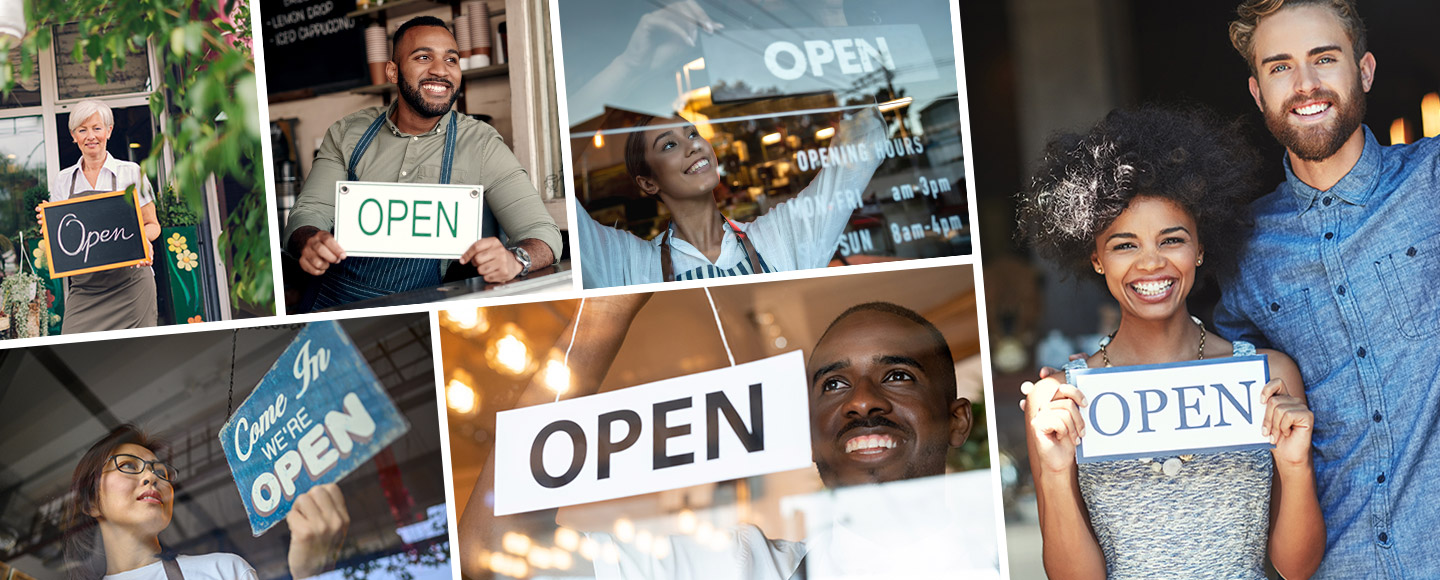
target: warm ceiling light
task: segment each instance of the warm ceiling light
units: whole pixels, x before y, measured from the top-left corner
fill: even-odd
[[[905,97],[897,99],[878,105],[881,112],[886,112],[907,106],[911,104],[914,99],[911,97]]]
[[[1425,137],[1431,137],[1440,136],[1440,93],[1431,93],[1426,95],[1422,99],[1421,107],[1422,115],[1422,130]]]
[[[131,143],[130,142],[129,147],[133,149],[137,149],[141,148],[141,144],[137,143]]]
[[[597,132],[593,138],[593,143],[595,148],[604,148],[604,139],[601,133]]]
[[[833,127],[829,127],[818,130],[815,134],[816,140],[821,140],[828,139],[834,136],[837,130]]]
[[[495,370],[513,376],[520,376],[533,369],[530,351],[523,338],[519,329],[512,324],[507,324],[497,338],[486,348],[486,356],[488,361]]]
[[[771,133],[763,136],[761,140],[762,144],[767,145],[772,145],[780,142],[781,138],[781,134],[778,132],[774,133]]]
[[[473,388],[463,382],[458,377],[452,379],[446,388],[446,398],[449,408],[454,411],[461,414],[468,414],[473,412],[476,407],[476,394]]]
[[[689,70],[701,70],[705,69],[705,61],[703,57],[687,63],[682,67]]]
[[[623,542],[631,542],[634,538],[636,530],[633,522],[627,518],[622,517],[617,519],[614,525],[614,530],[616,538]]]
[[[473,308],[462,308],[442,311],[444,322],[454,331],[462,333],[481,333],[488,330],[489,324],[484,309]]]
[[[526,535],[516,532],[506,532],[502,537],[502,546],[504,550],[510,553],[523,556],[530,551],[532,544],[531,539]]]
[[[579,534],[576,530],[564,527],[559,527],[555,533],[555,545],[563,549],[570,551],[578,550],[581,539]]]
[[[548,360],[543,370],[542,383],[553,392],[559,395],[568,391],[571,384],[571,373],[567,366],[561,361],[553,359]]]
[[[1403,118],[1397,118],[1392,123],[1390,130],[1390,137],[1391,145],[1398,145],[1406,143],[1406,138],[1405,123]]]

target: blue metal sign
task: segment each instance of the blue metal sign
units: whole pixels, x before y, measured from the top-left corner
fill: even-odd
[[[222,428],[219,436],[255,536],[262,535],[287,515],[295,498],[312,487],[341,480],[410,429],[409,425],[391,401],[365,359],[336,322],[326,321],[309,324],[302,330]]]

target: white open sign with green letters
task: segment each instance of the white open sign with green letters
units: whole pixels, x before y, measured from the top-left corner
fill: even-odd
[[[336,183],[334,236],[347,254],[355,256],[413,258],[459,258],[481,235],[481,219],[483,207],[483,187],[478,185],[455,185],[340,181]]]

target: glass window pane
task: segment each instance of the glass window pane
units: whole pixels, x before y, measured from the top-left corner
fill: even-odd
[[[73,23],[57,27],[54,40],[58,93],[61,100],[146,92],[151,90],[149,62],[144,49],[133,53],[127,58],[123,69],[112,71],[106,83],[99,83],[90,71],[89,62],[83,59],[78,63],[72,59],[74,49],[80,38],[78,25]]]
[[[42,117],[38,116],[20,118],[0,119],[0,234],[12,240],[15,245],[19,246],[21,229],[34,227],[34,206],[48,199],[48,177]],[[8,253],[4,256],[4,268],[6,272],[14,272],[19,266],[20,252],[13,256]],[[37,229],[23,233],[27,239],[38,233]]]
[[[717,0],[673,3],[626,0],[602,3],[560,0],[558,13],[564,45],[575,189],[585,210],[598,222],[649,239],[664,231],[673,210],[666,202],[689,194],[665,189],[696,175],[711,177],[711,170],[688,165],[665,175],[644,152],[644,165],[627,162],[627,137],[647,127],[692,125],[713,152],[718,184],[711,191],[721,212],[739,222],[778,223],[769,230],[825,232],[825,237],[790,240],[787,249],[808,258],[799,268],[916,258],[969,254],[971,246],[950,1],[920,0],[899,3],[870,0],[755,0],[743,6]],[[630,172],[655,170],[656,194],[643,195]],[[859,173],[838,168],[879,164],[867,180],[850,178]],[[864,116],[870,123],[849,123],[846,118]],[[790,201],[791,212],[773,211]]]
[[[0,108],[14,108],[32,106],[37,106],[41,104],[40,82],[40,73],[38,65],[38,55],[32,58],[32,73],[28,80],[20,78],[21,65],[22,61],[19,48],[9,50],[9,58],[17,79],[16,86],[9,96],[0,96]]]
[[[107,151],[117,159],[139,163],[149,155],[154,135],[154,131],[149,106],[135,106],[112,109],[115,125],[106,147]],[[57,134],[61,135],[59,149],[60,168],[69,167],[79,162],[81,153],[69,131],[70,112],[59,112],[56,116]],[[153,187],[157,183],[155,175],[148,175]]]

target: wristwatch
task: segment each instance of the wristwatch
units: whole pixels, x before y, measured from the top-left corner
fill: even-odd
[[[509,249],[522,266],[522,269],[516,277],[526,276],[530,272],[532,264],[531,258],[528,252],[523,247],[517,246],[509,247]]]

